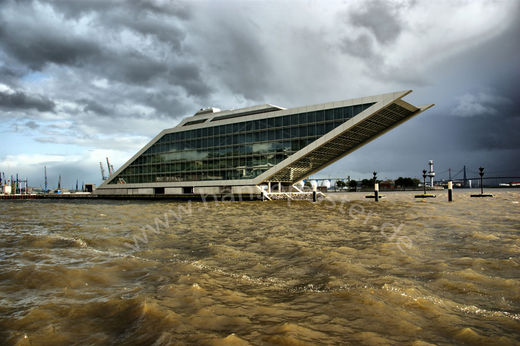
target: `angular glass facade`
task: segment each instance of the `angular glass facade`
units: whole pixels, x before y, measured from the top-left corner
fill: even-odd
[[[108,184],[121,184],[196,181],[251,179],[256,177],[351,118],[373,105],[373,102],[351,106],[272,117],[268,112],[265,118],[256,120],[242,121],[238,118],[231,124],[219,125],[219,121],[208,121],[206,126],[201,128],[171,132],[164,135],[129,165]]]

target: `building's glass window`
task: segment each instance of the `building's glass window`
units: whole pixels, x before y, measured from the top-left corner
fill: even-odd
[[[373,103],[282,116],[223,125],[212,123],[210,127],[167,134],[161,138],[125,169],[109,184],[126,183],[141,183],[170,182],[203,180],[252,179],[264,172],[372,105]]]

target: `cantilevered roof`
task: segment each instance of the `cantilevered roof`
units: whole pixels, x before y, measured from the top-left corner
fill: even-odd
[[[414,106],[400,99],[409,94],[411,90],[364,98],[365,102],[376,102],[375,104],[304,148],[257,177],[257,184],[267,181],[278,181],[295,183],[317,172],[378,137],[412,117],[433,106],[433,104],[419,107]]]

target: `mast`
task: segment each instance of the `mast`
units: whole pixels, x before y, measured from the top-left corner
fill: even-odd
[[[46,166],[44,166],[44,192],[47,193],[48,193],[48,180],[47,175]]]

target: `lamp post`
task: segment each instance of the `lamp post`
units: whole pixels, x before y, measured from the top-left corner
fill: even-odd
[[[485,168],[481,167],[479,169],[480,180],[481,194],[483,194],[483,181],[484,169]]]
[[[425,182],[426,176],[427,171],[424,168],[423,173],[423,184],[424,194],[426,194],[426,186]]]

